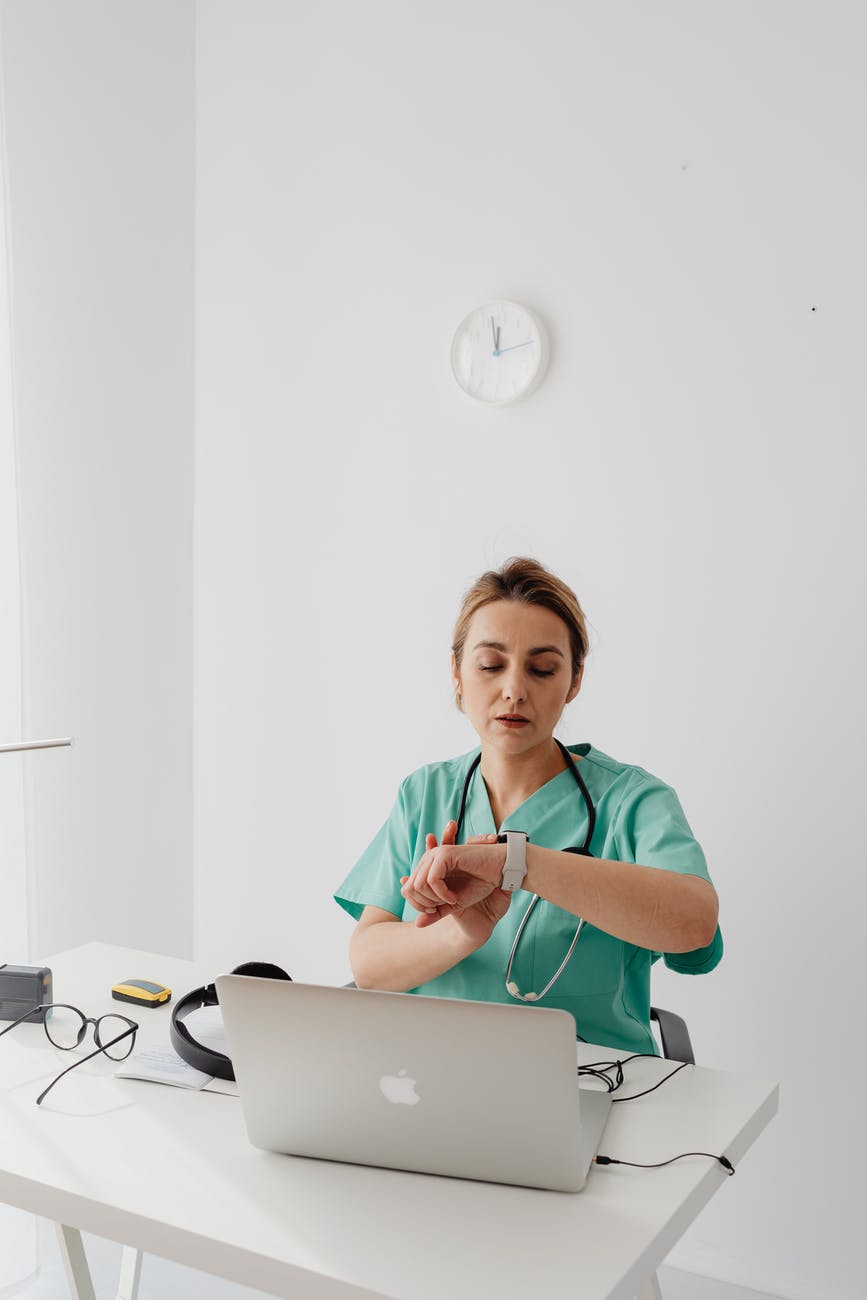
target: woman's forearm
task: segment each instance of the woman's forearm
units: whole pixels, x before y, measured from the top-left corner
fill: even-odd
[[[448,917],[434,925],[423,928],[391,917],[389,913],[379,912],[379,920],[360,920],[350,942],[350,962],[356,985],[360,988],[405,992],[435,978],[451,968],[475,950],[475,945],[459,928],[454,918]]]
[[[717,924],[718,902],[715,888],[705,878],[627,863],[580,856],[527,844],[527,872],[523,887],[604,931],[638,947],[673,953],[691,951],[711,944]]]

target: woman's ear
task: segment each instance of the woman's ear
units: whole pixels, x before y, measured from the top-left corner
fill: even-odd
[[[454,691],[455,702],[459,711],[463,712],[462,696],[461,691],[461,681],[454,652],[452,652],[451,659],[451,672]]]
[[[580,690],[583,678],[584,665],[583,663],[573,680],[572,685],[564,703],[569,703],[576,698]]]

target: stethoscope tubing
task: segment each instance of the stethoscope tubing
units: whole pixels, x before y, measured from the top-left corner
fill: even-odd
[[[514,961],[522,934],[539,900],[539,895],[534,894],[517,929],[508,958],[505,976],[506,988],[512,998],[523,1001],[537,1001],[545,997],[564,971],[574,952],[584,925],[584,919],[579,917],[577,927],[568,951],[552,977],[539,993],[521,994],[511,978]],[[591,797],[569,750],[555,738],[557,744],[580,790],[587,810],[588,824],[583,845],[569,848],[562,851],[590,857],[589,847],[595,829],[596,813]],[[475,773],[481,762],[481,752],[471,764],[464,782],[457,821],[456,842],[460,834],[464,818],[468,793]]]

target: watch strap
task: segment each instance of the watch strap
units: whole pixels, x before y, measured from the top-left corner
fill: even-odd
[[[511,893],[522,887],[523,881],[527,873],[526,847],[530,837],[525,832],[511,830],[497,836],[498,843],[506,843],[506,859],[504,864],[502,881],[500,888],[507,893]]]

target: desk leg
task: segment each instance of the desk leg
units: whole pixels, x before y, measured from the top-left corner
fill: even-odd
[[[643,1285],[635,1300],[663,1300],[662,1292],[660,1288],[658,1277],[655,1272]]]
[[[116,1300],[138,1300],[139,1285],[142,1261],[142,1252],[135,1247],[125,1246],[123,1252],[120,1275]]]
[[[72,1300],[96,1300],[92,1279],[79,1230],[57,1223],[55,1225],[62,1259]]]

